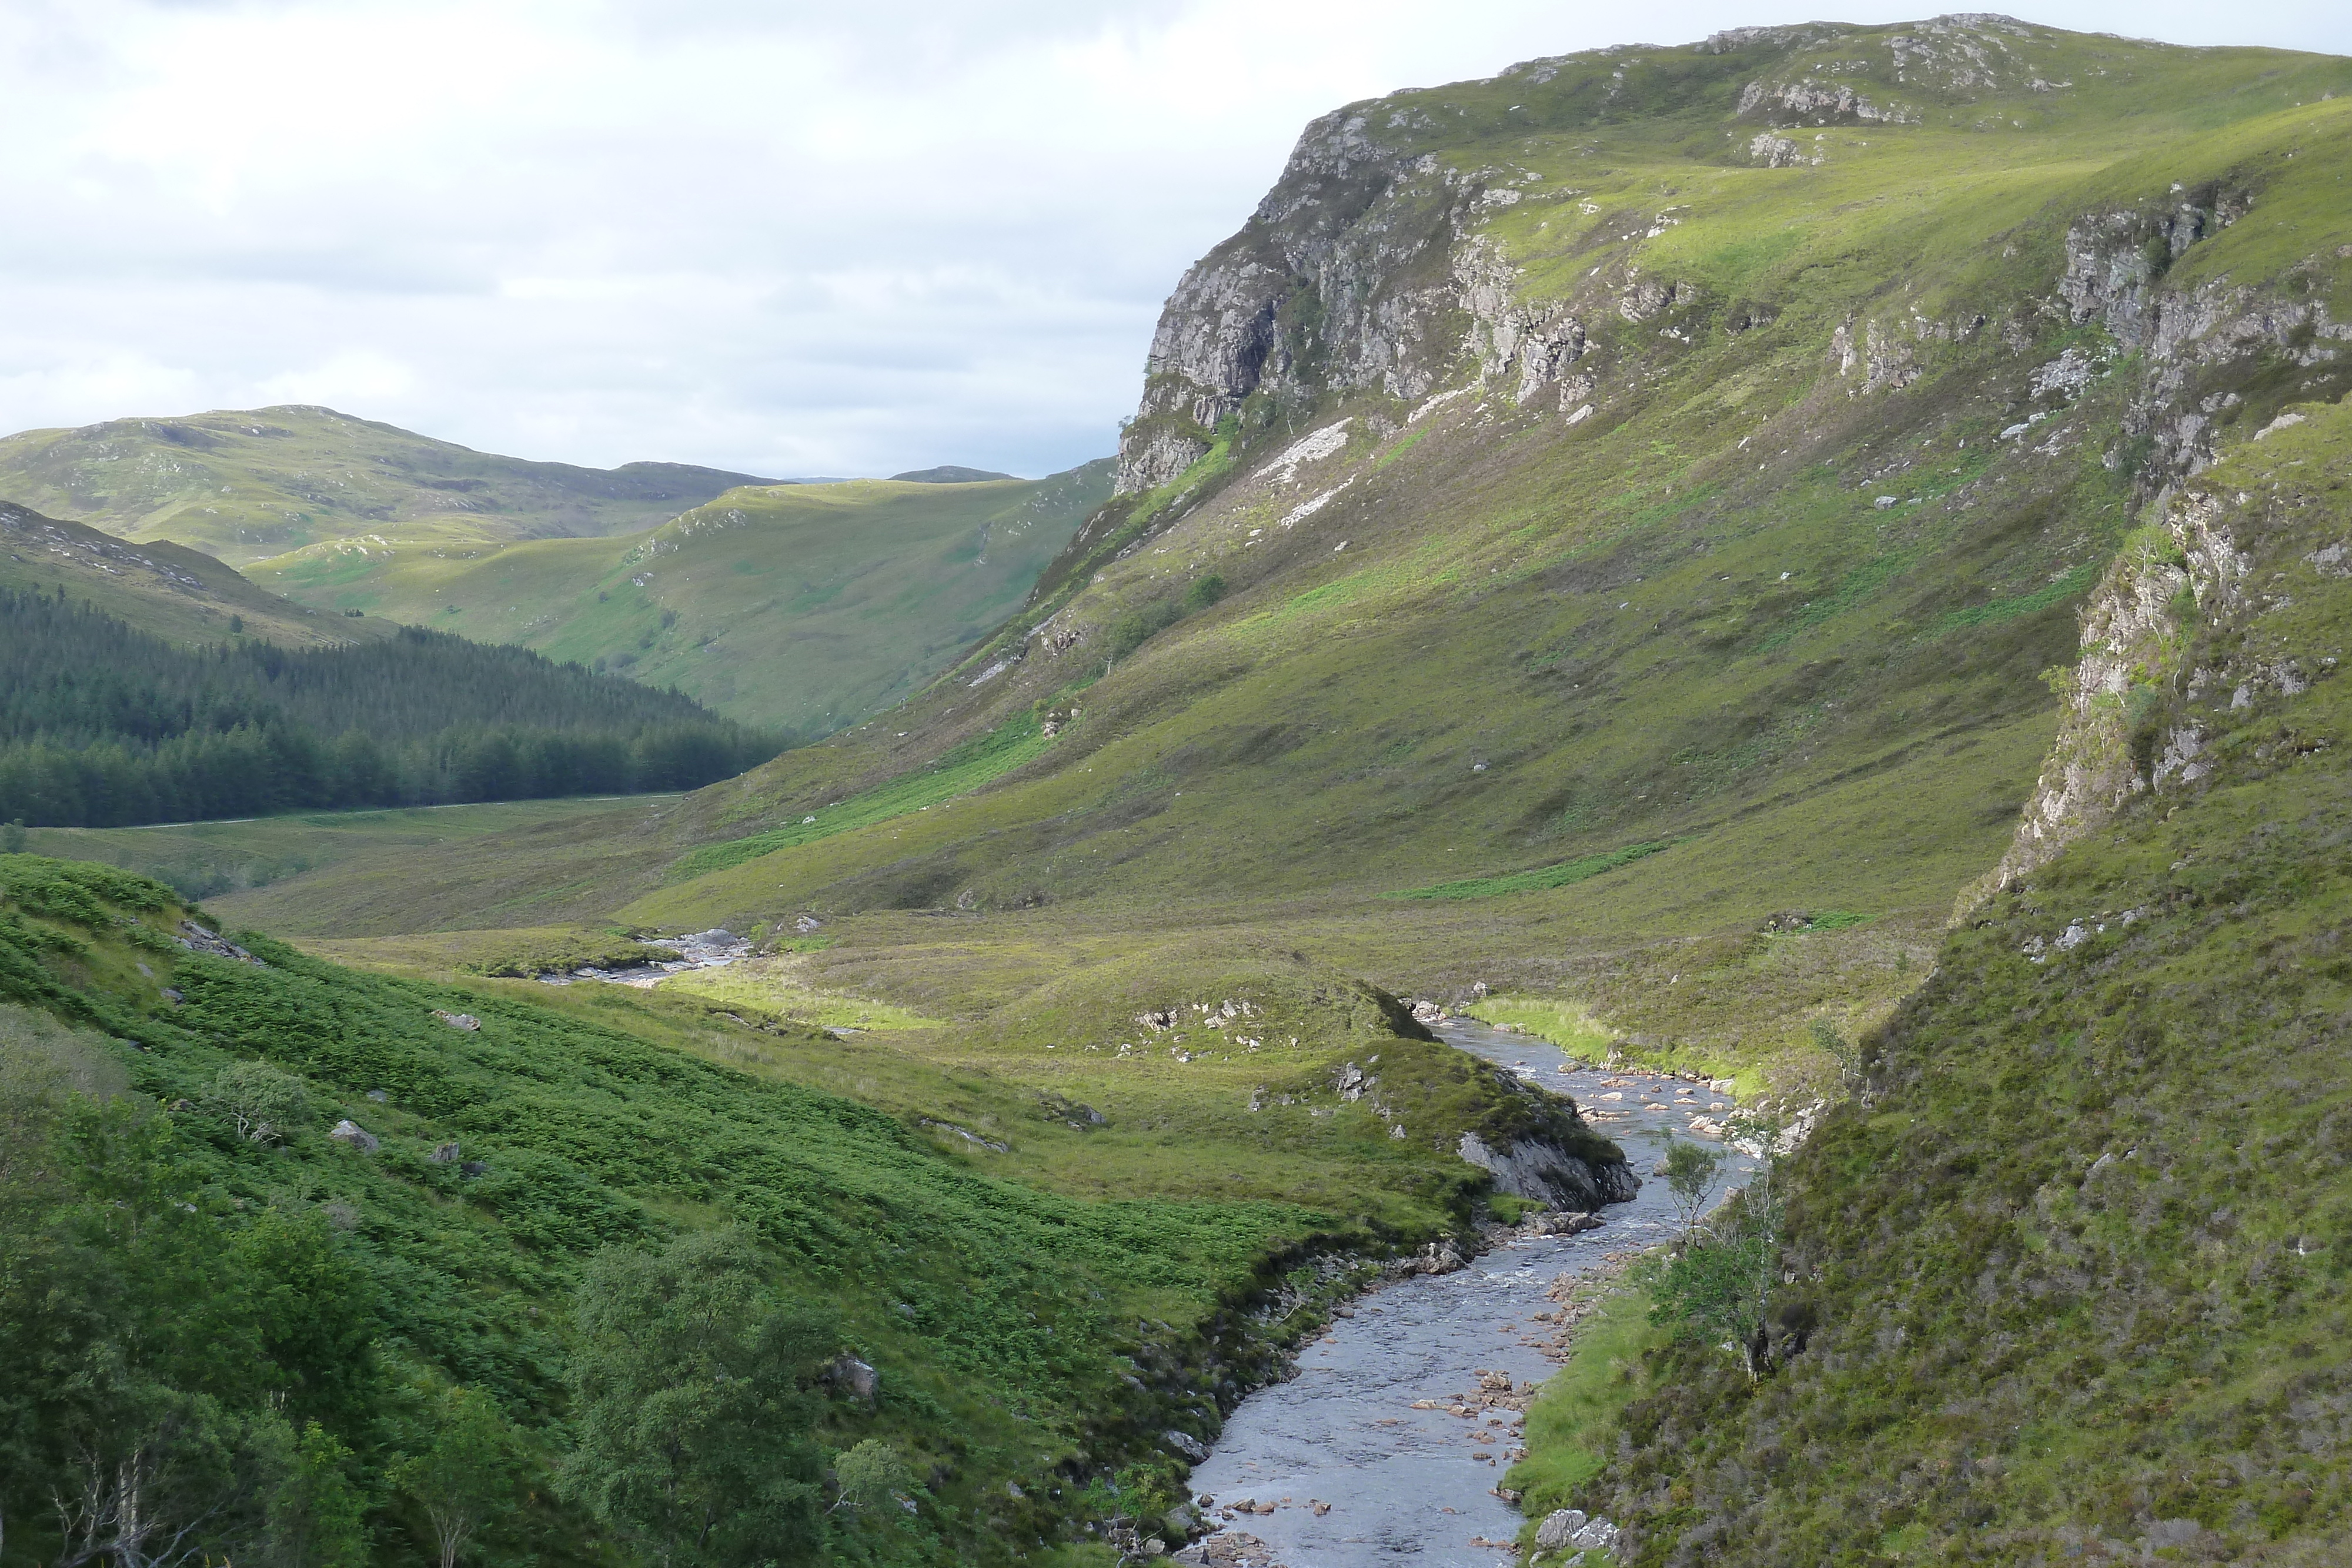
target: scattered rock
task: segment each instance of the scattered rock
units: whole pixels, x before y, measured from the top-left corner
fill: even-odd
[[[453,1141],[441,1144],[436,1146],[430,1157],[432,1163],[446,1165],[458,1163],[460,1155],[460,1144]]]
[[[462,1013],[454,1013],[437,1009],[433,1010],[432,1016],[447,1026],[468,1032],[478,1031],[481,1026],[480,1019],[473,1015]]]
[[[1616,1525],[1603,1519],[1594,1518],[1570,1535],[1567,1542],[1570,1548],[1585,1551],[1613,1551],[1621,1532]]]
[[[824,1380],[848,1396],[870,1407],[878,1403],[879,1379],[877,1369],[858,1357],[844,1353],[831,1364],[824,1375]]]
[[[1167,1447],[1173,1450],[1193,1464],[1205,1463],[1210,1457],[1211,1450],[1206,1444],[1178,1429],[1171,1428],[1162,1435]]]
[[[240,961],[257,967],[267,967],[248,951],[189,920],[182,920],[177,939],[181,946],[187,950]]]
[[[365,1154],[373,1154],[381,1148],[381,1140],[348,1119],[339,1120],[329,1134],[331,1140],[345,1144]]]
[[[1580,1510],[1561,1509],[1547,1516],[1538,1527],[1536,1541],[1537,1548],[1545,1551],[1558,1551],[1566,1548],[1572,1535],[1585,1527],[1588,1521],[1587,1516]]]

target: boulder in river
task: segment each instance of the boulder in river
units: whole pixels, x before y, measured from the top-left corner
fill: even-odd
[[[1559,1208],[1591,1211],[1607,1203],[1632,1201],[1641,1182],[1622,1159],[1590,1161],[1548,1142],[1532,1138],[1515,1138],[1505,1149],[1495,1149],[1475,1133],[1464,1133],[1458,1145],[1459,1157],[1493,1174],[1497,1190]]]

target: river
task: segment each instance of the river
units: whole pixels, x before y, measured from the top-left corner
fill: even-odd
[[[1209,1458],[1192,1471],[1192,1489],[1216,1500],[1206,1512],[1221,1531],[1179,1554],[1179,1560],[1264,1568],[1344,1568],[1409,1562],[1416,1568],[1496,1568],[1515,1560],[1482,1542],[1509,1542],[1522,1524],[1517,1509],[1493,1494],[1518,1447],[1519,1418],[1504,1410],[1464,1418],[1415,1402],[1451,1404],[1479,1390],[1479,1374],[1507,1373],[1517,1384],[1541,1382],[1555,1367],[1541,1351],[1552,1331],[1531,1317],[1558,1308],[1544,1293],[1559,1276],[1591,1273],[1609,1254],[1646,1246],[1668,1235],[1675,1218],[1664,1182],[1649,1175],[1668,1130],[1715,1142],[1689,1126],[1695,1116],[1724,1116],[1731,1096],[1655,1074],[1583,1069],[1547,1042],[1461,1019],[1436,1027],[1446,1041],[1573,1097],[1601,1132],[1618,1142],[1643,1184],[1633,1201],[1606,1207],[1604,1227],[1575,1237],[1514,1239],[1449,1275],[1408,1277],[1365,1294],[1298,1358],[1298,1375],[1248,1396],[1228,1418]],[[1228,1505],[1245,1500],[1276,1503],[1273,1511],[1223,1519]],[[1729,1182],[1748,1164],[1735,1154],[1725,1170]]]

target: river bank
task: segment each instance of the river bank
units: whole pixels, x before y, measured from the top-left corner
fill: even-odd
[[[1660,1074],[1598,1070],[1538,1040],[1463,1019],[1436,1023],[1441,1039],[1575,1099],[1595,1128],[1620,1143],[1643,1184],[1631,1201],[1606,1206],[1600,1228],[1568,1237],[1512,1233],[1453,1273],[1400,1278],[1358,1297],[1298,1358],[1296,1376],[1250,1395],[1232,1413],[1208,1458],[1194,1469],[1191,1485],[1214,1532],[1176,1553],[1178,1561],[1252,1568],[1367,1568],[1407,1556],[1428,1568],[1486,1568],[1507,1563],[1522,1518],[1496,1487],[1518,1451],[1526,1406],[1564,1353],[1563,1298],[1575,1282],[1665,1237],[1675,1221],[1664,1183],[1649,1176],[1668,1134],[1717,1142],[1729,1095]],[[1746,1163],[1734,1152],[1726,1176]]]

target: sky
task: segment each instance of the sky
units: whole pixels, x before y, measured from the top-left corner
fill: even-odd
[[[1494,73],[1518,60],[1619,43],[1681,44],[1726,26],[1800,20],[1899,21],[1931,12],[1918,4],[1790,5],[1790,0],[1658,0],[1638,6],[1513,0],[4,0],[0,16],[0,432],[288,402],[321,403],[488,451],[604,466],[642,458],[699,463],[765,476],[877,475],[946,462],[1039,476],[1108,453],[1133,404],[1158,308],[1189,263],[1240,225],[1310,118],[1349,100]],[[2022,14],[2044,25],[2191,43],[2250,43],[2352,54],[2352,6],[2340,0],[2055,0]]]

